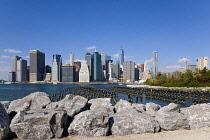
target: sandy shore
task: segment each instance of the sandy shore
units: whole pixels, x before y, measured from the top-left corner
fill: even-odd
[[[157,133],[151,133],[139,134],[135,134],[124,136],[116,136],[98,137],[80,138],[79,138],[71,136],[65,138],[59,139],[53,139],[56,140],[210,140],[210,128],[201,128],[203,129],[187,130],[183,130],[169,131],[165,131]]]

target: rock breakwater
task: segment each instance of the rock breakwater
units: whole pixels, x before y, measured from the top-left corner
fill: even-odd
[[[89,100],[83,97],[72,95],[68,95],[60,101],[56,102],[52,102],[47,94],[42,92],[35,92],[23,98],[9,102],[5,101],[0,101],[0,140],[5,140],[12,137],[17,137],[21,139],[44,139],[59,138],[71,135],[79,137],[91,137],[112,135],[119,136],[132,134],[153,133],[157,133],[162,130],[167,131],[171,131],[181,129],[192,129],[210,127],[210,105],[209,103],[193,105],[187,108],[180,108],[180,105],[172,103],[166,106],[162,107],[160,105],[153,103],[142,104],[130,103],[124,100],[120,100],[115,106],[112,105],[110,98],[98,98]]]

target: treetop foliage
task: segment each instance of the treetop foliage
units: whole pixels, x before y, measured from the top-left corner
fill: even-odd
[[[201,70],[197,69],[196,68],[196,72],[193,72],[189,70],[187,70],[183,72],[178,71],[174,72],[171,74],[167,76],[167,75],[160,72],[159,72],[155,78],[156,79],[151,78],[147,80],[146,80],[145,84],[147,84],[153,86],[157,86],[174,87],[209,87],[210,85],[210,70],[208,70],[205,66],[205,68]]]

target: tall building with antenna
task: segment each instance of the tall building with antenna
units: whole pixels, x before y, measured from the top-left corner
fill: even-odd
[[[120,65],[123,65],[124,61],[124,51],[125,50],[121,49],[119,51],[119,57]]]

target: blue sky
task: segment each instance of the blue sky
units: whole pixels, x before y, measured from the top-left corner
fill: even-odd
[[[87,52],[92,52],[94,51],[85,49],[96,45],[98,52],[105,52],[115,60],[115,55],[121,47],[124,49],[127,61],[134,61],[138,64],[150,59],[153,51],[159,52],[159,71],[173,71],[185,65],[176,61],[189,59],[192,62],[189,64],[196,64],[196,58],[205,56],[210,57],[210,0],[33,0],[0,0],[0,79],[7,79],[7,75],[11,68],[11,57],[16,55],[21,56],[28,61],[29,51],[37,48],[46,54],[46,64],[51,65],[52,54],[58,54],[62,55],[64,64],[68,60],[71,52],[74,53],[76,59],[82,60]]]

